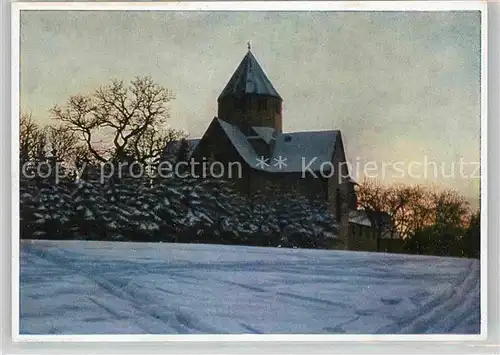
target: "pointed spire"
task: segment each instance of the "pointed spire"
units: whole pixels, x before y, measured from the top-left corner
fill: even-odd
[[[282,99],[278,93],[255,58],[251,50],[251,45],[248,41],[248,51],[243,59],[235,71],[224,89],[217,100],[219,100],[223,97],[231,95],[241,96],[247,94],[253,94],[273,96]]]

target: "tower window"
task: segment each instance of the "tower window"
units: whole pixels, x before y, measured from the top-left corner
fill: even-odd
[[[268,100],[260,98],[262,99],[259,99],[259,110],[266,110],[267,108],[267,101]]]

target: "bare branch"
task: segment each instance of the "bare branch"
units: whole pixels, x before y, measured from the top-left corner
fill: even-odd
[[[88,150],[97,160],[104,162],[111,157],[118,160],[131,158],[143,162],[148,159],[158,157],[164,148],[163,144],[172,138],[172,132],[164,128],[167,124],[170,117],[169,103],[174,99],[173,93],[157,84],[150,77],[134,78],[128,87],[122,81],[114,80],[108,85],[100,87],[91,95],[78,95],[72,96],[64,107],[54,106],[51,112],[53,118],[68,125],[69,129],[76,133],[79,139],[84,142]],[[95,137],[99,135],[104,136],[105,132],[110,135],[111,146],[107,152],[101,153],[96,148]]]

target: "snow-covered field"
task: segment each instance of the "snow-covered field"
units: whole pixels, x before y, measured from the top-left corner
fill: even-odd
[[[304,334],[333,333],[361,334],[426,333],[480,333],[479,264],[478,260],[336,251],[246,247],[236,246],[67,241],[22,241],[21,248],[20,334],[116,334],[217,333],[300,333]]]

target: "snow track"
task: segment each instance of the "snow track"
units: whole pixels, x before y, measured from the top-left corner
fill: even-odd
[[[23,241],[21,247],[20,334],[98,334],[277,333],[325,334],[330,333],[364,334],[479,333],[480,326],[479,287],[479,264],[478,260],[354,252],[208,245],[158,244],[68,241]]]

